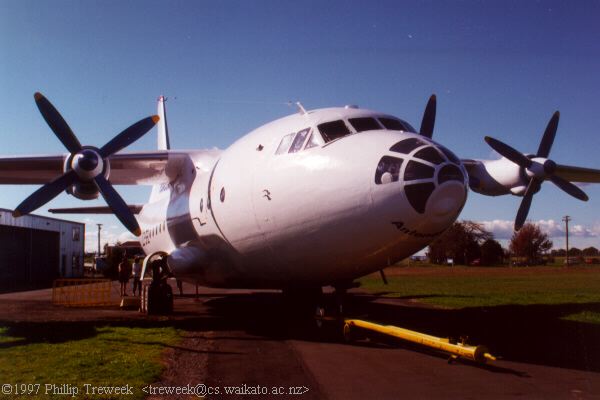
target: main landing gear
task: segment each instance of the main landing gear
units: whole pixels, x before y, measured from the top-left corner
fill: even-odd
[[[166,257],[161,257],[151,262],[150,267],[152,271],[152,279],[150,284],[144,286],[142,291],[141,306],[141,311],[148,314],[161,315],[171,314],[173,310],[173,295],[171,287],[166,281],[171,275],[166,263]]]

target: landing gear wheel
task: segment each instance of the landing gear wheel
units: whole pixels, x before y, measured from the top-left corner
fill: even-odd
[[[173,310],[173,294],[170,285],[165,283],[155,284],[154,283],[144,287],[144,293],[142,297],[144,302],[143,308],[148,315],[164,315],[171,314]]]
[[[286,311],[295,318],[312,318],[316,306],[321,304],[322,290],[320,287],[316,288],[312,288],[289,288],[283,289],[282,293]]]

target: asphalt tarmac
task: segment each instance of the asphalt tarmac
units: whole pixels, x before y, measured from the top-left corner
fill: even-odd
[[[334,324],[319,330],[309,319],[296,318],[278,292],[199,288],[197,297],[194,286],[185,284],[183,296],[175,296],[175,314],[167,318],[145,316],[136,311],[123,311],[113,307],[91,308],[68,308],[51,306],[51,290],[44,290],[0,295],[0,325],[21,325],[25,330],[48,329],[67,325],[72,336],[77,329],[84,331],[88,325],[114,324],[138,326],[164,324],[176,326],[184,332],[183,343],[166,353],[166,369],[159,384],[170,385],[203,384],[221,393],[206,398],[397,399],[600,399],[600,362],[597,349],[600,338],[597,328],[541,321],[539,310],[504,310],[506,321],[497,321],[499,314],[486,319],[486,312],[476,315],[433,309],[405,300],[386,300],[356,292],[349,302],[349,308],[366,319],[389,322],[439,335],[456,333],[455,324],[473,331],[473,344],[484,344],[503,359],[484,365],[461,362],[449,363],[446,355],[391,341],[369,340],[348,344],[339,341],[339,327]],[[244,388],[246,395],[225,395],[225,386]],[[269,390],[269,395],[253,395],[255,390]],[[154,396],[155,399],[178,397]],[[274,388],[281,394],[271,395]]]

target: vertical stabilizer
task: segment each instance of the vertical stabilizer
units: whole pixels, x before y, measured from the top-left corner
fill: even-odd
[[[159,115],[160,119],[157,125],[158,132],[157,145],[158,150],[170,150],[170,142],[168,133],[168,129],[165,104],[167,98],[161,95],[158,99],[158,107],[157,114]]]
[[[157,124],[158,135],[157,138],[157,150],[170,150],[170,144],[168,132],[168,127],[167,123],[165,103],[167,99],[166,97],[161,95],[157,100],[157,113],[160,118]],[[161,190],[160,185],[153,185],[152,190],[150,196],[149,202],[153,202],[159,198],[161,194]]]

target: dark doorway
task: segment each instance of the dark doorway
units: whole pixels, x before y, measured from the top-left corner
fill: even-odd
[[[60,237],[58,232],[45,231],[4,225],[0,225],[0,291],[11,291],[50,287],[53,280],[59,277],[59,255]]]

